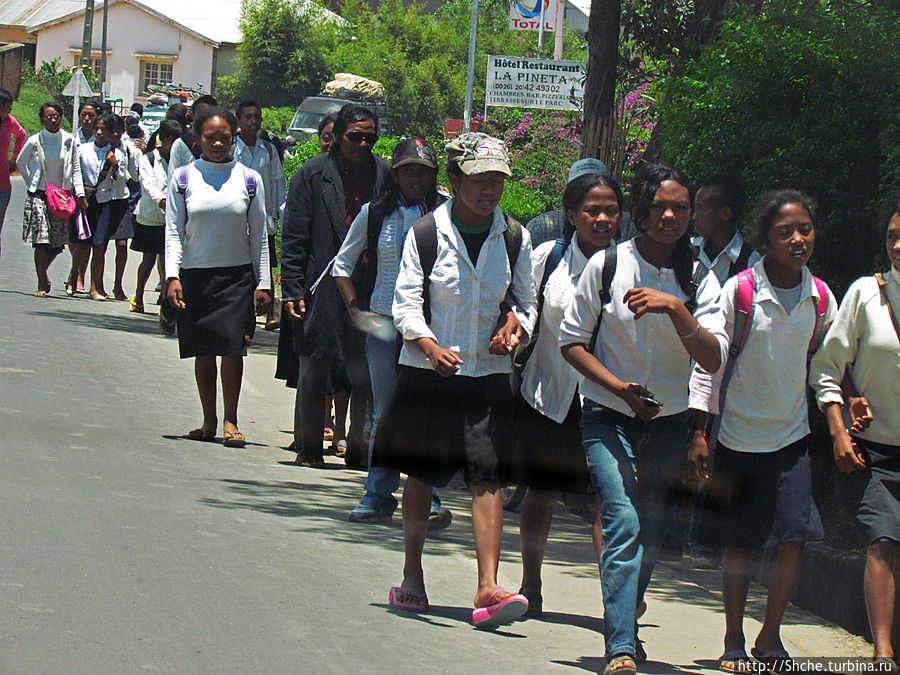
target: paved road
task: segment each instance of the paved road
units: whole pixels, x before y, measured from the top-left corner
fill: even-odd
[[[601,600],[587,523],[565,513],[554,523],[545,568],[545,617],[484,634],[469,626],[476,568],[465,492],[453,490],[446,499],[456,518],[452,527],[427,542],[425,565],[433,613],[419,618],[392,613],[386,606],[388,587],[399,582],[403,548],[398,516],[392,526],[357,526],[344,520],[361,493],[364,474],[345,469],[332,457],[326,471],[295,467],[284,447],[290,440],[292,393],[272,378],[276,338],[261,331],[246,364],[240,423],[251,442],[243,451],[181,438],[200,420],[190,363],[178,360],[176,342],[157,333],[154,316],[129,315],[126,304],[65,297],[62,290],[69,262],[67,252],[51,269],[53,296],[36,300],[30,248],[21,243],[22,181],[14,178],[14,196],[3,231],[0,292],[0,673],[157,672],[469,673],[484,670],[501,673],[592,672],[602,670]],[[640,629],[651,659],[642,673],[713,673],[723,631],[716,574],[663,564]],[[800,611],[791,611],[784,633],[792,653],[811,655],[868,654],[865,643]],[[508,515],[500,580],[513,589],[520,579],[516,520]],[[756,589],[745,628],[753,636],[763,609]],[[126,288],[133,288],[135,258],[129,265]]]

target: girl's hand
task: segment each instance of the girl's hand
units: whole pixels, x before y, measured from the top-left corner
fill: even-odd
[[[418,343],[420,347],[428,358],[437,373],[442,376],[447,377],[454,375],[459,370],[459,366],[463,361],[457,352],[440,347],[434,339],[430,338],[419,338]]]
[[[513,352],[515,348],[519,343],[523,332],[520,324],[513,311],[508,311],[505,316],[505,319],[501,319],[502,324],[499,324],[492,337],[489,346],[489,353],[496,355],[507,355]]]
[[[697,430],[692,433],[689,443],[688,460],[694,472],[694,476],[697,480],[702,482],[709,479],[709,458],[713,451],[709,447],[707,439],[702,430]]]
[[[305,300],[300,300],[298,301],[285,301],[283,304],[283,311],[293,320],[297,321],[302,320],[305,316],[306,311]]]
[[[186,305],[183,299],[183,288],[180,280],[176,278],[173,278],[168,281],[167,294],[168,301],[173,308],[178,309],[185,309]]]
[[[623,300],[634,314],[636,319],[648,313],[659,314],[672,314],[675,304],[680,302],[674,296],[652,288],[642,287],[628,290],[624,295]]]
[[[256,312],[257,316],[265,314],[272,305],[272,292],[267,289],[257,289],[254,296]]]
[[[639,419],[646,421],[652,420],[663,409],[645,404],[640,398],[641,396],[648,397],[653,397],[652,393],[642,386],[636,383],[623,383],[623,388],[615,393],[629,405]]]
[[[88,209],[88,201],[86,197],[82,196],[78,196],[76,199],[76,203],[80,211],[86,213]]]
[[[832,438],[834,455],[836,464],[839,470],[844,473],[850,473],[861,470],[866,468],[866,463],[856,444],[845,430],[843,433],[833,434]]]
[[[852,424],[850,431],[857,433],[864,431],[871,423],[875,419],[869,403],[865,397],[861,396],[850,396],[848,406]]]

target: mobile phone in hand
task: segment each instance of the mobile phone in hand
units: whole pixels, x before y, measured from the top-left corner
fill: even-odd
[[[662,403],[657,400],[651,396],[641,395],[640,394],[639,399],[644,405],[655,408],[662,408]]]

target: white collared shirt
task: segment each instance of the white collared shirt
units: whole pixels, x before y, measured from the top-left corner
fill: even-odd
[[[775,452],[809,435],[806,389],[807,383],[807,352],[814,329],[818,296],[811,274],[805,266],[802,273],[800,301],[788,315],[766,273],[763,259],[752,266],[757,284],[749,330],[743,349],[736,362],[728,385],[718,438],[721,443],[733,450],[743,452]],[[723,289],[721,302],[729,342],[733,338],[737,277],[727,280]],[[824,319],[826,326],[832,323],[837,311],[836,300],[829,289],[827,307]],[[710,396],[718,397],[719,377],[714,377]],[[698,408],[716,410],[716,403],[707,408],[699,403]],[[702,378],[703,371],[698,368],[696,373]]]
[[[740,232],[736,231],[734,235],[724,249],[711,261],[705,250],[707,239],[699,236],[691,239],[693,245],[697,247],[699,251],[698,260],[714,273],[721,286],[729,277],[732,264],[737,262],[740,253],[745,241]],[[754,249],[749,256],[747,266],[751,267],[761,259],[761,255]]]
[[[509,290],[517,300],[514,310],[523,328],[525,340],[533,331],[536,312],[534,283],[532,277],[530,236],[523,227],[521,245],[515,268],[511,271],[503,233],[507,227],[503,212],[495,207],[491,228],[474,266],[469,258],[464,241],[451,222],[452,199],[434,210],[437,233],[437,255],[429,280],[431,324],[426,323],[423,311],[423,272],[414,235],[406,238],[392,306],[394,323],[404,340],[398,364],[433,370],[429,360],[414,341],[422,337],[431,337],[442,347],[457,352],[462,359],[458,374],[472,377],[511,372],[511,357],[490,354],[488,347],[500,316],[500,305]]]
[[[375,283],[369,303],[370,310],[385,316],[391,316],[394,290],[399,272],[401,257],[406,236],[414,223],[425,214],[422,203],[409,206],[398,204],[397,208],[385,217],[378,238],[377,265]],[[361,256],[368,246],[368,216],[370,203],[366,203],[353,221],[333,263],[332,277],[351,277]]]
[[[624,294],[630,289],[642,287],[653,288],[672,295],[685,303],[689,299],[678,283],[673,269],[656,267],[642,258],[637,247],[637,240],[630,240],[618,245],[616,272],[610,288],[610,302],[604,305],[601,300],[602,273],[607,251],[598,252],[588,262],[577,285],[572,301],[565,313],[559,341],[560,346],[575,344],[588,345],[601,312],[602,319],[593,355],[614,375],[625,382],[634,382],[647,388],[664,406],[659,415],[666,416],[682,412],[688,408],[688,388],[692,370],[692,362],[669,317],[663,314],[648,314],[636,319],[623,300]],[[727,345],[724,320],[719,304],[720,287],[714,275],[708,273],[700,284],[696,294],[697,307],[693,314],[701,325],[719,340],[722,363],[726,359]],[[623,400],[599,384],[585,377],[579,377],[580,395],[633,418],[634,412]]]
[[[238,136],[235,140],[233,154],[235,159],[246,166],[257,171],[262,178],[265,187],[267,230],[269,235],[274,235],[277,227],[276,222],[284,205],[286,197],[286,180],[281,161],[273,145],[258,138],[253,146],[249,146]]]
[[[836,317],[811,365],[809,383],[817,391],[817,401],[820,409],[829,403],[843,404],[841,384],[845,370],[850,372],[857,391],[868,399],[874,418],[869,427],[857,435],[866,440],[896,446],[900,445],[900,416],[897,411],[900,404],[900,340],[892,325],[887,305],[883,301],[880,290],[873,275],[858,279],[850,286],[841,304]],[[887,295],[900,321],[900,272],[893,266],[890,272],[885,274]]]
[[[536,344],[524,370],[520,391],[526,402],[539,412],[558,423],[562,423],[568,414],[580,377],[576,370],[562,358],[559,346],[559,338],[564,314],[575,292],[576,286],[588,261],[573,237],[557,267],[551,272],[544,289],[544,299],[539,320],[539,327]],[[532,254],[533,276],[535,287],[539,290],[548,257],[557,242],[547,241],[538,246]]]
[[[109,144],[99,147],[93,142],[79,145],[79,154],[83,179],[84,183],[90,187],[96,187],[95,200],[99,203],[104,203],[112,200],[127,199],[129,195],[127,181],[138,176],[137,157],[124,143],[113,149]],[[115,173],[111,168],[103,180],[98,184],[99,175],[105,163],[107,154],[112,148],[117,162]]]

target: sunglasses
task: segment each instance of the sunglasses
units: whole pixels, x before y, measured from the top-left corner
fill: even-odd
[[[61,115],[57,114],[44,114],[44,119],[52,121],[60,120],[61,119]]]
[[[351,142],[355,144],[361,143],[364,139],[369,145],[374,145],[377,141],[379,137],[377,133],[366,133],[355,131],[345,133],[346,138]]]

